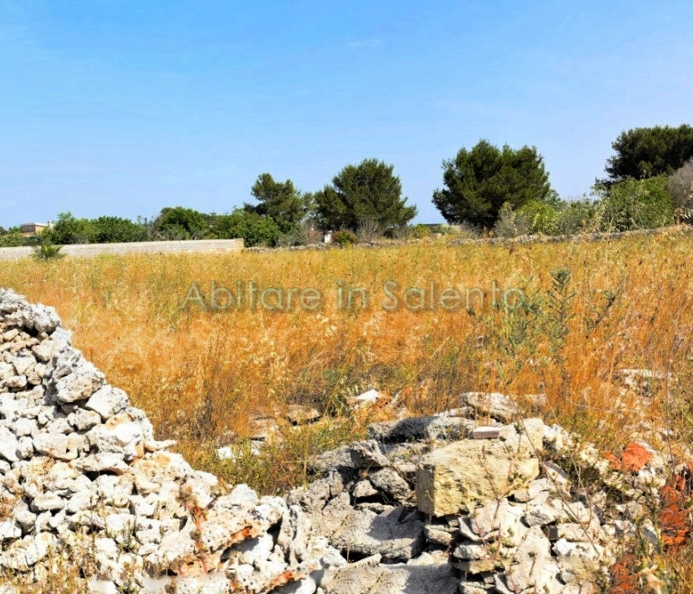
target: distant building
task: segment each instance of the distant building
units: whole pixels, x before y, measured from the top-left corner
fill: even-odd
[[[38,223],[27,223],[21,225],[21,234],[26,237],[37,235],[39,235],[48,228],[50,227],[50,224]]]

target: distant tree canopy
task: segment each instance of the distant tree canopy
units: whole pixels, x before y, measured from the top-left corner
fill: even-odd
[[[524,146],[516,151],[505,144],[501,150],[486,140],[482,140],[470,150],[462,148],[454,159],[443,161],[443,179],[445,188],[434,190],[433,202],[448,223],[457,224],[465,222],[491,229],[497,220],[502,206],[506,203],[514,210],[531,201],[544,202],[556,197],[551,188],[548,174],[545,170],[542,156],[538,154],[536,148]]]
[[[260,174],[251,189],[252,196],[260,203],[256,205],[244,204],[245,210],[266,217],[270,217],[276,224],[283,234],[293,232],[301,221],[307,217],[311,208],[312,198],[311,194],[304,194],[297,190],[290,179],[283,182],[276,182],[269,173]]]
[[[335,230],[339,229],[355,231],[363,224],[377,225],[381,231],[406,225],[417,213],[417,208],[406,204],[407,198],[401,198],[402,189],[400,179],[392,173],[395,167],[374,159],[367,159],[356,165],[348,165],[332,178],[332,183],[314,194],[317,220],[322,228]]]
[[[0,247],[17,247],[25,245],[27,243],[19,228],[15,228],[5,229],[0,227]]]
[[[164,239],[176,240],[193,239],[202,239],[208,232],[209,224],[203,214],[193,209],[178,206],[172,208],[168,207],[164,208],[153,224],[153,229],[155,236]]]
[[[45,238],[56,244],[78,244],[89,243],[93,234],[93,229],[90,221],[85,218],[77,218],[69,211],[64,213],[60,213],[57,218],[52,227],[44,232]]]
[[[91,220],[90,223],[92,228],[90,242],[97,243],[116,243],[146,241],[147,237],[147,231],[143,224],[135,223],[128,219],[114,216],[103,216]]]
[[[686,161],[693,158],[693,127],[684,124],[678,127],[660,126],[645,128],[636,128],[622,132],[616,140],[612,143],[612,147],[616,154],[608,159],[605,169],[609,176],[608,180],[604,180],[607,185],[627,178],[642,179],[663,174],[670,174],[683,167]]]

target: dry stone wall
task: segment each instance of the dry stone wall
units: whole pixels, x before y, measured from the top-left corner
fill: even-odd
[[[167,451],[172,442],[157,442],[145,413],[131,406],[125,393],[109,385],[102,374],[71,345],[71,337],[52,308],[31,304],[8,290],[0,290],[0,503],[2,507],[0,573],[25,573],[28,581],[40,584],[51,570],[83,554],[93,565],[90,587],[94,592],[267,592],[286,584],[313,583],[312,574],[346,563],[340,554],[312,531],[305,513],[278,497],[259,497],[244,484],[227,489],[211,474],[193,470],[180,455]]]
[[[71,345],[71,337],[51,307],[30,304],[11,291],[0,289],[0,575],[8,584],[0,586],[0,592],[13,592],[8,578],[40,585],[69,563],[81,565],[87,592],[111,594],[123,592],[351,594],[372,593],[447,594],[597,592],[609,580],[608,571],[632,537],[654,550],[662,541],[646,510],[656,503],[674,461],[643,444],[636,446],[646,454],[637,465],[619,469],[557,426],[548,427],[538,418],[513,420],[514,402],[500,394],[464,394],[459,409],[438,415],[371,425],[367,439],[326,453],[312,463],[317,478],[310,486],[292,491],[287,498],[260,497],[245,485],[227,487],[212,475],[192,469],[181,456],[169,450],[173,443],[156,441],[148,418]],[[590,487],[566,471],[578,467],[593,478]],[[487,424],[481,428],[476,418],[482,412]]]

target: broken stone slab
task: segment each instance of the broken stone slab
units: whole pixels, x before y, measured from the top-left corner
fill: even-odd
[[[506,498],[499,501],[491,501],[474,511],[471,521],[471,528],[483,539],[488,541],[491,534],[497,533],[503,545],[507,547],[514,547],[520,545],[530,529],[522,522],[525,511],[523,506],[510,503]]]
[[[17,522],[11,519],[5,519],[0,522],[0,542],[7,540],[14,540],[22,537],[23,533],[21,525]]]
[[[509,422],[518,416],[518,410],[516,404],[508,397],[500,393],[469,392],[461,395],[461,404],[472,407],[477,413],[486,414],[503,422]]]
[[[497,439],[500,434],[500,427],[476,427],[472,432],[470,436],[473,439]]]
[[[527,531],[514,556],[513,561],[505,577],[506,584],[512,592],[523,592],[531,588],[535,591],[542,592],[560,592],[563,587],[559,580],[560,568],[552,557],[550,543],[539,526],[534,526]]]
[[[309,513],[314,513],[322,510],[330,498],[337,495],[338,493],[331,494],[330,479],[326,478],[321,478],[306,487],[300,487],[292,490],[287,498],[288,505],[298,505]],[[360,497],[355,492],[354,497]],[[339,492],[343,491],[340,487]]]
[[[366,510],[356,510],[349,514],[345,524],[329,538],[330,544],[337,549],[346,553],[352,552],[358,555],[364,555],[381,554],[384,559],[391,561],[405,561],[414,557],[421,551],[424,542],[423,535],[424,524],[416,516],[407,518],[402,516],[412,511],[401,506],[377,515],[373,512]]]
[[[184,481],[193,474],[193,470],[180,454],[164,451],[157,451],[134,461],[131,466],[136,488],[141,495],[145,495],[158,492],[165,483]],[[120,454],[122,460],[124,454]]]
[[[101,423],[102,418],[98,412],[78,408],[77,410],[69,414],[67,420],[70,425],[79,431],[87,431],[92,428]]]
[[[280,435],[279,426],[274,416],[268,416],[252,415],[248,422],[248,438],[252,441],[259,441],[268,442],[274,439],[278,439]]]
[[[328,571],[320,585],[324,594],[389,594],[400,593],[433,594],[453,594],[459,591],[460,580],[455,574],[452,564],[444,562],[429,555],[424,556],[420,563],[412,561],[407,563],[383,564],[379,555],[375,555],[332,571]]]
[[[370,555],[379,554],[390,561],[407,560],[418,554],[424,543],[423,530],[424,526],[415,509],[398,506],[379,514],[366,509],[355,510],[351,507],[349,494],[345,492],[330,501],[320,513],[310,515],[316,532],[327,537],[330,545],[347,555],[351,552],[360,555]]]
[[[536,443],[540,446],[543,433],[543,422],[539,419],[526,419],[523,423],[506,426],[502,429],[498,440],[467,440],[456,442],[433,451],[422,458],[418,466],[416,485],[417,505],[422,512],[437,517],[449,514],[455,514],[465,509],[472,511],[476,507],[526,488],[539,475],[539,462],[536,456]]]
[[[378,490],[374,488],[372,483],[368,479],[364,479],[357,482],[352,491],[353,497],[357,499],[366,498],[378,495]]]
[[[524,518],[526,524],[531,527],[537,526],[541,527],[555,522],[561,516],[561,505],[554,500],[541,503],[540,505],[532,505],[527,508]]]
[[[390,462],[386,456],[382,453],[377,441],[373,440],[353,443],[349,448],[352,463],[355,468],[360,469],[380,468],[390,466]]]
[[[17,454],[17,450],[19,446],[18,440],[14,433],[4,426],[0,426],[0,455],[10,462],[16,462],[20,459]]]
[[[62,404],[68,404],[87,399],[103,386],[105,379],[103,374],[91,363],[83,359],[81,353],[75,349],[70,349],[74,352],[64,353],[59,357],[49,385],[50,393],[55,401]]]
[[[37,362],[33,355],[28,353],[21,356],[16,357],[12,360],[12,364],[14,367],[16,375],[21,376],[27,376],[30,374],[30,370],[35,366]]]
[[[72,339],[72,333],[61,327],[54,330],[49,337],[31,348],[31,351],[38,361],[44,363],[50,363],[54,357],[69,347]]]
[[[118,587],[116,583],[112,581],[108,580],[103,580],[92,578],[87,582],[87,590],[89,594],[118,594]]]
[[[109,385],[105,385],[95,392],[87,401],[84,406],[88,410],[93,411],[99,414],[104,421],[109,419],[129,406],[129,400],[126,393],[122,390]]]
[[[311,470],[317,474],[323,474],[334,469],[343,469],[355,471],[355,467],[352,461],[351,450],[351,446],[345,445],[333,450],[325,452],[310,461],[309,464]]]
[[[369,481],[376,489],[384,494],[390,500],[401,502],[406,502],[411,498],[412,492],[411,488],[407,482],[394,468],[388,467],[369,473]]]
[[[100,452],[107,453],[122,453],[126,462],[144,456],[143,431],[139,424],[132,421],[126,413],[121,413],[108,420],[107,424],[94,426],[86,435],[90,446]]]
[[[491,559],[491,549],[488,544],[459,544],[454,550],[452,554],[455,558],[468,561],[473,560],[478,560]]]
[[[62,324],[55,309],[51,307],[39,304],[29,304],[24,297],[8,289],[0,289],[0,309],[1,317],[7,326],[14,326],[30,330],[34,330],[40,333],[48,333],[52,332]]]
[[[94,473],[111,472],[117,474],[121,474],[129,471],[130,467],[124,462],[124,454],[116,452],[100,452],[98,453],[74,460],[75,468],[84,472]]]
[[[536,499],[541,495],[549,492],[551,488],[550,484],[547,478],[539,478],[541,479],[536,479],[529,484],[528,488],[515,492],[514,497],[515,501],[521,503],[527,503]]]
[[[50,551],[57,545],[57,538],[54,534],[47,532],[41,532],[35,536],[26,536],[21,540],[14,541],[0,553],[0,566],[13,570],[25,572],[48,556]]]
[[[454,540],[455,537],[450,529],[446,526],[427,524],[424,529],[424,534],[427,541],[432,544],[446,548],[450,546]]]

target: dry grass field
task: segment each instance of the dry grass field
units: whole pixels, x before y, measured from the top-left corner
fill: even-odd
[[[558,423],[594,442],[604,451],[616,451],[637,437],[681,455],[693,435],[693,235],[677,231],[607,241],[493,245],[452,245],[441,240],[370,249],[200,255],[128,256],[1,263],[0,285],[56,308],[79,349],[105,373],[109,382],[126,390],[134,404],[148,412],[159,439],[178,439],[178,449],[194,466],[217,473],[229,482],[246,482],[263,493],[279,493],[306,480],[306,462],[311,455],[362,435],[367,422],[396,414],[398,401],[414,416],[457,407],[459,394],[466,391],[496,391],[513,395],[546,394],[541,413],[547,424]],[[215,448],[248,435],[248,419],[256,413],[271,414],[295,403],[313,406],[324,415],[321,422],[295,430],[283,426],[281,439],[267,446],[258,457],[248,451],[234,462],[217,460]],[[671,374],[664,381],[651,381],[644,399],[640,389],[626,390],[616,378],[618,370],[636,368]],[[376,387],[390,404],[355,414],[345,403],[348,397]],[[234,302],[224,311],[210,310],[211,283],[237,294],[240,281],[243,291],[240,307]],[[687,551],[667,560],[686,582]],[[218,303],[225,306],[227,297],[217,292]],[[462,299],[454,308],[456,289]],[[253,286],[255,309],[249,306]]]

